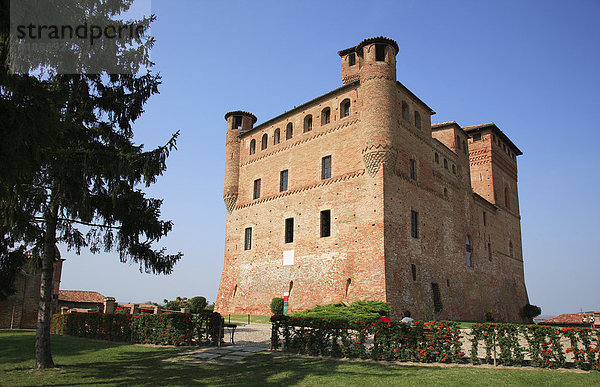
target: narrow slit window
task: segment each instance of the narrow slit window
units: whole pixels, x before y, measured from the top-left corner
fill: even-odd
[[[285,220],[285,243],[292,243],[294,240],[294,219],[292,218],[288,218],[286,219]]]
[[[409,119],[409,111],[408,104],[404,101],[402,101],[402,117],[403,119],[408,121]]]
[[[437,313],[441,312],[443,309],[443,305],[441,299],[441,295],[439,287],[440,286],[436,283],[431,283],[431,285],[433,300],[434,312]]]
[[[340,105],[340,118],[348,117],[350,114],[350,101],[349,99],[345,99]]]
[[[415,126],[417,129],[421,129],[422,127],[421,120],[421,116],[419,112],[417,111],[415,111],[414,114],[414,122]]]
[[[327,108],[324,108],[321,113],[321,125],[325,125],[330,123],[330,120],[331,110],[328,106]]]
[[[415,282],[417,281],[417,268],[415,264],[411,264],[412,281]]]
[[[233,127],[233,129],[238,129],[242,127],[242,116],[234,116]]]
[[[470,235],[467,235],[466,238],[466,250],[467,266],[469,267],[473,267],[472,256],[473,249]]]
[[[355,53],[350,53],[349,56],[349,66],[354,66],[356,63],[356,58]]]
[[[304,119],[304,132],[308,132],[312,130],[312,115],[307,115]]]
[[[287,191],[288,187],[288,170],[284,170],[280,172],[280,192],[282,192]]]
[[[414,211],[411,211],[411,236],[414,238],[419,238],[419,223],[418,225],[419,219],[418,212]]]
[[[329,210],[328,210],[321,211],[320,215],[320,222],[321,220],[320,227],[320,236],[323,237],[329,237],[331,234],[331,211]]]
[[[322,158],[322,180],[328,179],[331,178],[332,168],[332,162],[331,155],[327,156]]]
[[[488,257],[491,262],[492,260],[492,247],[491,243],[488,243]]]
[[[255,181],[254,179],[253,195],[253,199],[256,199],[260,198],[261,190],[261,179],[256,179]]]
[[[267,149],[268,143],[268,135],[266,133],[262,136],[261,145],[261,150],[263,150]]]
[[[376,47],[376,61],[385,61],[385,52],[386,46],[382,44],[376,44],[375,49]]]
[[[416,180],[417,180],[416,161],[417,160],[411,159],[409,161],[409,175],[411,179]]]
[[[252,242],[252,229],[253,228],[249,227],[245,229],[244,249],[245,250],[251,250]]]

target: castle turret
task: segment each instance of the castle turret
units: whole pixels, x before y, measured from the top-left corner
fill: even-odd
[[[226,155],[224,185],[224,193],[223,197],[228,212],[231,212],[235,207],[238,195],[239,177],[240,145],[240,141],[239,134],[243,132],[251,129],[258,119],[251,113],[243,111],[234,111],[226,113],[225,118],[227,122],[226,143]]]
[[[397,152],[393,130],[397,121],[398,107],[398,101],[396,83],[396,56],[399,50],[397,43],[393,40],[383,37],[365,39],[355,47],[359,66],[358,70],[361,86],[359,91],[362,102],[361,117],[364,137],[363,160],[368,173],[374,177],[378,172],[382,165],[394,167],[396,162]]]

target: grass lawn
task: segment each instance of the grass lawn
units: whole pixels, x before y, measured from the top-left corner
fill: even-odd
[[[600,385],[600,372],[579,373],[550,370],[494,369],[475,367],[426,367],[389,364],[366,361],[353,361],[302,357],[277,353],[255,355],[244,362],[220,364],[211,363],[183,364],[162,361],[190,350],[178,348],[117,344],[70,337],[52,336],[52,346],[55,362],[60,368],[42,371],[32,370],[33,362],[34,331],[0,331],[0,385],[14,386],[23,385],[85,385],[89,384],[178,385],[202,384],[211,385],[371,385],[556,385],[582,386]]]
[[[221,316],[223,316],[226,322],[228,322],[230,317],[231,322],[237,322],[248,323],[248,314],[225,314]],[[271,316],[257,315],[250,315],[250,323],[260,323],[271,324],[270,320]]]

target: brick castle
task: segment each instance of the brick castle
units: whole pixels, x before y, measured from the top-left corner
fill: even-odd
[[[321,304],[368,299],[390,302],[395,319],[406,309],[416,318],[482,320],[489,310],[497,320],[521,321],[520,310],[528,301],[524,280],[517,179],[517,156],[523,154],[494,123],[463,127],[454,122],[430,124],[434,111],[396,79],[397,42],[384,37],[366,39],[356,46],[340,51],[343,86],[254,127],[257,117],[246,111],[227,112],[224,199],[227,211],[224,267],[215,308],[222,313],[270,314],[270,300],[288,292],[290,309],[297,311]]]

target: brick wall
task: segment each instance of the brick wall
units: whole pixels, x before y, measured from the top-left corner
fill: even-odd
[[[236,169],[229,161],[226,172],[226,195],[237,195],[234,206],[228,206],[225,247],[225,262],[215,309],[224,313],[269,313],[270,300],[290,290],[290,308],[299,310],[325,303],[371,299],[391,302],[393,318],[408,309],[415,317],[481,320],[490,309],[496,319],[518,321],[520,308],[528,302],[523,275],[515,160],[486,150],[484,141],[473,143],[468,132],[455,123],[431,126],[431,109],[395,79],[395,49],[388,41],[375,39],[356,47],[356,68],[347,68],[347,53],[340,52],[343,62],[343,76],[357,73],[361,81],[349,82],[344,86],[256,127],[244,130],[239,137],[239,156],[228,117],[227,156],[230,160],[240,159]],[[490,198],[499,185],[509,187],[514,203],[510,208],[498,206]],[[331,210],[331,237],[320,238],[320,213],[324,210]],[[332,155],[332,178],[321,181],[321,159]],[[294,242],[284,243],[285,218],[294,218]],[[288,191],[279,193],[279,178],[281,170],[288,170]],[[437,284],[442,310],[434,313],[432,283]],[[411,211],[418,212],[418,238],[411,237]],[[384,61],[375,61],[375,44],[387,44]],[[244,251],[244,229],[252,227],[252,248]],[[331,107],[331,122],[322,126],[320,115],[324,107]],[[341,118],[340,102],[351,100],[351,114]],[[471,239],[472,265],[467,266],[466,235]],[[313,118],[312,131],[304,132],[304,118],[310,114]],[[261,198],[253,199],[254,182],[261,180]],[[285,127],[292,122],[294,138],[285,140]],[[281,135],[280,144],[273,144],[273,135],[279,127]],[[267,149],[260,149],[263,134],[269,137]],[[416,176],[410,176],[410,160],[414,160]],[[249,154],[252,139],[256,144],[255,154]],[[412,264],[417,270],[413,281]],[[419,129],[416,116],[422,118]],[[490,159],[489,165],[478,161]],[[513,245],[512,257],[508,243]]]

